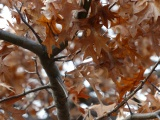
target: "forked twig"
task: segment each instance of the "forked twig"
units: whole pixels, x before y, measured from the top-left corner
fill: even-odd
[[[41,84],[42,85],[44,86],[45,84],[43,82],[38,70],[37,59],[36,57],[33,57],[33,60],[35,64],[35,75],[36,73],[38,77]],[[47,88],[46,90],[51,96],[52,94]]]

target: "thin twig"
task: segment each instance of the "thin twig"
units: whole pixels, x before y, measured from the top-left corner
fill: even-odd
[[[27,101],[28,103],[23,106],[22,109],[25,110],[29,107],[36,98],[37,97],[39,92],[37,92],[33,97],[31,100]]]
[[[59,60],[67,57],[69,56],[61,56],[59,57],[53,58],[53,61],[59,61]]]
[[[47,25],[51,32],[53,36],[53,37],[57,37],[57,36],[53,31],[50,25],[49,24],[48,22]]]
[[[43,41],[41,39],[32,27],[27,23],[22,14],[20,10],[15,6],[14,6],[16,10],[20,16],[21,20],[27,25],[36,37],[39,43],[41,44]]]
[[[47,108],[43,109],[47,112],[52,108],[56,107],[54,104],[50,106],[48,106]]]
[[[153,119],[158,118],[159,119],[160,110],[150,113],[137,113],[129,116],[122,120],[138,120],[136,119],[141,120],[147,120],[145,119],[149,120],[147,119]]]
[[[130,114],[131,116],[133,114],[127,101],[126,104],[128,107]],[[126,95],[125,93],[125,97],[126,99]]]
[[[35,71],[37,72],[35,72],[37,75],[42,86],[43,85],[44,87],[45,84],[43,82],[38,70],[37,58],[35,57],[33,57],[33,60],[35,64]],[[47,88],[46,90],[51,96],[52,94]]]
[[[128,106],[130,114],[132,115],[133,114],[129,105],[127,101],[126,104]]]
[[[148,81],[159,93],[160,91],[152,82]]]
[[[50,85],[44,85],[46,86],[37,87],[39,88],[32,89],[28,91],[24,91],[23,93],[16,95],[6,98],[0,100],[0,103],[8,101],[12,99],[14,99],[22,97],[30,93],[34,92],[45,89],[52,88],[52,86]]]
[[[31,72],[27,70],[25,70],[26,73],[31,74],[36,74],[36,72]]]
[[[95,119],[97,120],[101,120],[105,117],[109,116],[113,113],[115,112],[121,107],[133,96],[138,92],[136,91],[139,91],[147,81],[155,70],[155,69],[158,65],[160,62],[160,58],[158,61],[154,66],[146,78],[143,80],[141,82],[137,87],[137,88],[132,91],[126,98],[124,98],[122,102],[118,104],[115,108],[106,114]]]
[[[41,84],[41,85],[45,85],[44,84],[38,70],[37,60],[36,57],[33,57],[32,61],[33,60],[35,64],[35,72],[37,75]]]
[[[109,9],[109,10],[113,9],[111,8],[118,2],[116,2],[110,6]]]

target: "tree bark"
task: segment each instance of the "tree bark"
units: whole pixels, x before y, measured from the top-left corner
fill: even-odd
[[[46,49],[43,45],[39,44],[38,44],[32,40],[26,39],[28,38],[20,37],[18,36],[2,30],[0,30],[0,39],[6,41],[24,48],[27,49],[32,52],[39,56],[41,62],[43,67],[47,74],[50,80],[50,83],[52,87],[53,95],[56,104],[57,112],[57,116],[59,120],[70,120],[70,116],[69,111],[68,102],[67,98],[68,96],[63,83],[59,70],[52,58],[66,48],[68,44],[68,42],[66,39],[64,43],[60,44],[60,48],[53,47],[53,52],[50,59],[49,57],[48,57]],[[92,0],[85,0],[83,5],[82,5],[86,12],[79,12],[76,18],[78,19],[82,19],[87,17],[90,6]]]
[[[53,92],[54,100],[56,104],[55,105],[57,109],[57,113],[59,120],[70,120],[70,117],[68,103],[67,98],[68,96],[64,86],[63,83],[59,70],[55,63],[49,58],[47,57],[49,56],[43,55],[45,56],[40,56],[40,58],[42,65],[46,72],[50,80],[50,83],[52,87]]]
[[[52,87],[53,92],[53,96],[56,104],[57,110],[57,116],[59,120],[70,120],[69,110],[67,98],[67,94],[65,90],[61,76],[59,71],[56,65],[52,59],[48,57],[47,53],[42,45],[38,44],[32,40],[26,39],[28,38],[20,37],[18,36],[2,30],[0,30],[0,39],[11,43],[21,47],[27,49],[32,52],[38,55],[41,61],[42,65],[48,76],[50,80],[50,83]],[[62,49],[64,49],[63,47]],[[60,49],[59,50],[60,52]]]

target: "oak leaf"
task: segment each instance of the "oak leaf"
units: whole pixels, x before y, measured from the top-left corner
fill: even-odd
[[[97,114],[97,116],[102,116],[113,109],[114,109],[114,108],[116,104],[115,103],[108,105],[104,105],[100,104],[91,106],[89,108],[90,110],[94,110]]]
[[[121,76],[121,78],[120,82],[116,82],[117,92],[118,90],[119,96],[119,101],[121,101],[125,93],[128,91],[134,90],[135,87],[139,84],[140,84],[140,81],[144,79],[144,73],[145,69],[144,71],[143,67],[140,66],[139,69],[140,71],[139,72],[134,74],[132,78],[130,76],[129,78]]]

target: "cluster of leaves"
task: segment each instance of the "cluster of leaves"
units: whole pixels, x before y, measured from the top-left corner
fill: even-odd
[[[10,10],[13,20],[13,21],[7,20],[10,31],[19,36],[23,36],[36,41],[37,40],[46,47],[49,58],[52,57],[53,47],[60,48],[60,44],[67,41],[68,45],[65,50],[54,56],[61,71],[66,71],[63,66],[68,62],[72,62],[74,66],[74,70],[65,73],[64,77],[64,82],[69,94],[69,99],[71,102],[71,117],[77,117],[81,115],[86,119],[93,119],[93,117],[101,117],[112,109],[113,109],[127,97],[141,82],[144,78],[144,71],[154,63],[150,59],[151,56],[155,55],[159,56],[160,46],[159,47],[160,31],[160,0],[106,0],[105,3],[98,0],[71,0],[4,0],[0,0],[0,2]],[[0,99],[18,94],[22,92],[26,89],[34,88],[48,83],[48,79],[44,74],[43,70],[37,59],[33,58],[34,54],[5,42],[1,40],[0,59]],[[54,100],[48,91],[41,91],[24,98],[20,97],[4,102],[0,107],[5,111],[4,114],[0,110],[0,118],[7,118],[12,117],[16,119],[20,119],[27,109],[29,115],[34,116],[38,111],[51,105]],[[125,106],[121,107],[119,112],[113,115],[120,117],[126,117],[125,112],[130,112],[147,113],[153,111],[159,110],[160,106],[156,104],[160,100],[157,92],[159,79],[153,74],[148,80],[141,91],[141,95],[145,93],[146,99],[142,101],[135,93],[134,97],[135,101],[131,99],[126,102],[127,107]],[[78,17],[79,13],[87,13],[86,19]],[[18,110],[11,106],[13,103],[24,110]],[[35,99],[41,102],[41,106],[37,106],[34,103]],[[86,2],[89,3],[89,10],[86,10],[84,6]],[[81,103],[87,104],[88,108],[82,108]],[[85,87],[84,82],[89,82],[90,87]],[[53,119],[56,115],[50,114]],[[36,37],[31,28],[36,32]],[[94,93],[97,97],[96,99],[92,93]],[[85,61],[89,59],[89,63]],[[52,111],[56,111],[54,107]],[[113,33],[109,34],[111,30]],[[135,107],[130,108],[132,105]]]

